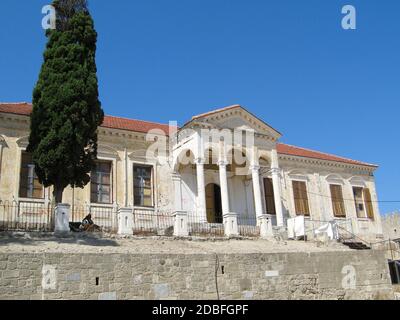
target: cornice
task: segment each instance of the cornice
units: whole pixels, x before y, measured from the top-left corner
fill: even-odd
[[[279,154],[279,160],[287,161],[291,161],[308,165],[320,166],[323,167],[349,169],[358,171],[362,171],[368,174],[375,172],[376,168],[365,166],[352,164],[336,161],[331,161],[319,159],[294,156]]]

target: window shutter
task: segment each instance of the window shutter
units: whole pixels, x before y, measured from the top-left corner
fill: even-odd
[[[364,196],[367,212],[367,216],[368,218],[373,220],[374,218],[374,213],[372,201],[370,190],[368,188],[364,188]]]
[[[344,202],[342,190],[342,187],[339,185],[330,185],[331,196],[332,200],[333,212],[335,217],[344,217],[346,216]]]
[[[270,214],[274,215],[276,214],[275,201],[274,196],[274,192],[272,180],[273,179],[267,178],[263,180],[265,181],[264,182],[265,196],[266,201],[267,213]]]
[[[293,181],[293,187],[295,206],[296,214],[298,215],[302,215],[309,216],[310,214],[308,200],[306,183],[301,181]]]

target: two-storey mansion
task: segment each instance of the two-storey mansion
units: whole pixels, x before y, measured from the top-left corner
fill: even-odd
[[[280,133],[242,107],[237,105],[195,116],[178,130],[167,125],[107,116],[99,130],[98,162],[91,173],[92,182],[83,189],[65,189],[63,201],[75,207],[84,206],[95,208],[133,208],[134,212],[147,212],[171,214],[177,211],[184,211],[206,224],[221,224],[225,214],[236,213],[240,224],[266,214],[272,217],[275,226],[284,227],[288,218],[303,215],[310,221],[350,221],[353,233],[369,238],[381,237],[382,229],[374,178],[375,165],[279,143]],[[27,103],[1,103],[0,111],[0,200],[21,203],[49,203],[50,190],[43,188],[36,178],[30,155],[26,153],[29,131],[29,116],[33,107]],[[200,133],[203,129],[250,132],[254,132],[254,143],[240,149],[233,143],[216,143],[209,147],[205,145]],[[172,147],[166,155],[154,153],[150,158],[147,151],[154,141],[148,141],[147,132],[157,129],[161,136],[165,134]],[[248,166],[235,162],[235,152],[247,159]],[[180,161],[183,155],[191,161]],[[245,169],[239,175],[237,168]]]

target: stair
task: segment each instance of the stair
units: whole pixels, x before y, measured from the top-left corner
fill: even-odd
[[[361,242],[348,241],[344,241],[343,244],[347,246],[351,249],[356,250],[371,250],[371,248],[365,244]]]

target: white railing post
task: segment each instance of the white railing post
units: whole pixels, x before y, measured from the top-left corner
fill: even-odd
[[[69,220],[71,207],[69,204],[58,204],[55,209],[55,230],[54,228],[55,233],[66,233],[70,232]]]
[[[223,215],[224,225],[225,236],[229,237],[234,236],[238,236],[239,234],[238,222],[237,215],[236,213],[228,213]]]
[[[133,209],[131,208],[120,208],[118,211],[118,234],[121,235],[133,235]]]
[[[260,237],[263,239],[269,239],[273,238],[273,232],[272,221],[271,216],[264,214],[258,218],[258,222],[260,227]]]
[[[189,236],[188,219],[188,213],[185,211],[177,211],[173,214],[174,220],[174,236],[179,237],[185,237]]]

